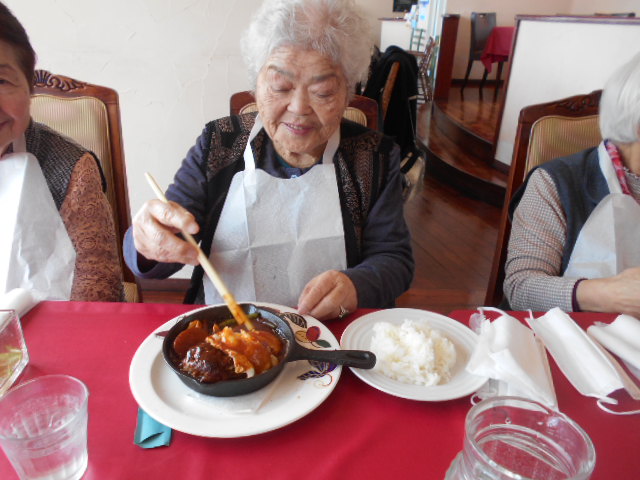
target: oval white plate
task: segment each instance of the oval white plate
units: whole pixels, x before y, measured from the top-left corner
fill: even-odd
[[[307,361],[289,362],[273,382],[257,392],[229,399],[203,396],[189,389],[166,364],[161,352],[163,337],[157,336],[156,332],[166,331],[184,315],[211,307],[203,307],[173,318],[157,329],[146,338],[135,353],[130,366],[129,381],[133,395],[140,407],[156,420],[176,430],[197,436],[227,438],[249,436],[274,430],[289,424],[308,414],[323,402],[335,388],[341,373],[341,367],[337,366],[331,371],[319,371],[316,366]],[[308,327],[318,327],[320,334],[317,341],[302,343],[307,348],[339,349],[339,343],[327,327],[312,317],[304,315]],[[255,304],[286,312],[297,313],[294,309],[273,304],[257,303]],[[304,340],[306,329],[290,322],[298,340]],[[252,411],[247,412],[236,409],[238,404],[251,406]],[[300,379],[301,374],[308,376],[305,380]],[[264,390],[271,388],[269,392],[265,395]]]
[[[406,319],[426,324],[432,328],[437,329],[455,345],[456,351],[456,362],[452,370],[452,378],[446,384],[431,386],[422,386],[403,383],[388,377],[375,369],[371,370],[352,369],[354,374],[373,387],[389,394],[403,398],[424,401],[442,401],[454,399],[469,395],[478,390],[488,379],[465,372],[465,367],[477,342],[477,335],[462,323],[445,316],[436,313],[415,309],[398,308],[379,311],[362,316],[351,323],[344,331],[340,341],[342,349],[351,349],[370,350],[370,345],[373,334],[373,325],[378,322],[388,322],[398,326]]]

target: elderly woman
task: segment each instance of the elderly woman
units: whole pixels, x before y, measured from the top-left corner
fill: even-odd
[[[199,237],[202,247],[238,301],[263,301],[298,307],[299,311],[321,319],[340,317],[359,307],[389,307],[410,285],[414,266],[407,227],[403,218],[398,146],[381,134],[341,118],[356,84],[366,73],[371,52],[366,22],[350,0],[266,0],[251,24],[242,43],[255,91],[258,113],[223,118],[209,123],[181,166],[167,192],[170,205],[151,199],[134,218],[133,227],[125,237],[126,261],[140,277],[167,277],[185,264],[197,264],[196,250],[174,233],[182,229]],[[196,268],[187,302],[215,304],[222,301],[200,270]]]
[[[617,312],[640,316],[640,161],[640,53],[615,71],[604,87],[600,103],[600,128],[604,141],[597,147],[544,164],[531,174],[514,213],[506,266],[505,293],[512,308],[520,310],[529,309],[543,311],[558,306],[567,311],[586,311]]]
[[[118,301],[123,298],[122,277],[112,216],[103,188],[103,181],[98,162],[92,154],[46,127],[31,120],[29,111],[35,63],[35,55],[25,30],[4,4],[0,3],[0,197],[3,201],[0,216],[3,234],[14,231],[14,236],[0,252],[0,293],[18,287],[29,288],[37,298],[65,299],[91,301]]]

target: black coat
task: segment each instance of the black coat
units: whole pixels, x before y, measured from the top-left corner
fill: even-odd
[[[379,124],[383,126],[382,130],[386,134],[393,137],[401,148],[403,157],[409,152],[415,150],[416,100],[418,92],[417,86],[418,68],[416,58],[408,52],[397,46],[390,46],[372,67],[370,76],[363,95],[377,100],[379,106],[380,120]],[[400,66],[391,96],[386,115],[382,121],[382,92],[392,66],[394,62],[399,62]]]

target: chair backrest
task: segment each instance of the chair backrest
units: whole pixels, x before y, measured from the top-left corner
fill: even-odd
[[[118,93],[112,89],[79,81],[62,75],[56,75],[44,70],[37,70],[34,82],[34,92],[31,105],[31,115],[34,120],[44,124],[75,141],[83,147],[93,152],[99,160],[107,182],[107,197],[111,206],[114,219],[118,251],[125,282],[125,293],[127,301],[139,301],[140,293],[136,278],[124,263],[122,251],[122,239],[131,222],[122,139]]]
[[[496,25],[496,12],[471,12],[471,19],[470,50],[469,58],[473,60],[480,60],[483,51],[488,38],[491,32]]]
[[[421,55],[418,65],[418,76],[422,89],[421,87],[424,102],[427,103],[432,101],[433,97],[433,71],[431,66],[435,53],[436,44],[433,37],[429,37],[427,41],[423,55]]]
[[[378,109],[377,102],[370,98],[355,94],[345,111],[342,117],[373,129],[378,129]],[[230,114],[235,115],[254,112],[258,110],[254,95],[249,91],[235,92],[230,99]]]
[[[598,109],[601,91],[597,90],[587,95],[579,95],[552,102],[525,107],[520,111],[514,146],[514,150],[500,223],[492,267],[485,302],[487,306],[497,306],[503,301],[504,270],[511,227],[509,212],[509,204],[514,194],[523,183],[529,171],[539,165],[552,159],[572,154],[599,144],[601,139],[598,121]]]
[[[385,120],[389,107],[391,100],[392,95],[399,72],[400,68],[400,62],[394,62],[391,66],[381,94],[380,101],[381,101],[380,108],[381,117],[383,121]]]

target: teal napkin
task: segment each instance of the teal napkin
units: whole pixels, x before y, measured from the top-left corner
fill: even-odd
[[[155,448],[161,446],[167,446],[171,443],[172,429],[158,422],[151,417],[141,408],[138,409],[137,423],[133,442],[143,448]]]

